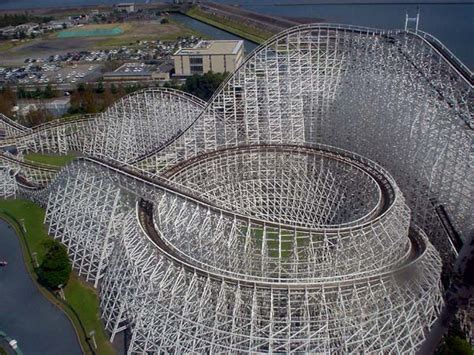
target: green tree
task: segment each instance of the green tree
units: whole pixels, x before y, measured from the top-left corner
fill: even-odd
[[[209,72],[202,75],[194,75],[187,78],[185,83],[182,89],[187,92],[199,97],[204,100],[208,100],[225,79],[228,73],[217,73]]]
[[[28,98],[29,97],[29,93],[25,90],[25,88],[21,86],[18,86],[17,89],[17,98],[22,99]]]
[[[43,97],[46,99],[48,99],[56,97],[56,93],[53,90],[50,84],[48,84],[45,89],[43,93]]]
[[[473,349],[468,341],[458,336],[447,336],[444,341],[439,347],[436,353],[438,355],[474,355]]]
[[[56,241],[52,241],[43,261],[38,270],[38,280],[41,284],[50,289],[57,289],[59,285],[66,285],[69,279],[71,271],[71,266],[66,249],[63,245]]]
[[[118,92],[118,90],[116,86],[114,86],[116,85],[112,83],[110,86],[110,90],[113,95],[116,95]]]
[[[139,90],[142,89],[142,85],[140,84],[130,84],[125,87],[126,94],[130,94]]]
[[[36,87],[34,92],[32,93],[31,97],[34,98],[39,99],[41,98],[43,94],[40,88],[38,87]]]
[[[100,94],[104,93],[105,89],[104,88],[104,84],[101,82],[99,82],[96,90],[96,93]]]
[[[77,91],[80,92],[84,92],[85,90],[85,84],[83,83],[79,83],[77,87]]]

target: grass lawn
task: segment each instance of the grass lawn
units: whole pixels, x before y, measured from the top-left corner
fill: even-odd
[[[58,155],[52,154],[38,153],[30,152],[23,157],[27,160],[31,162],[57,166],[62,166],[66,165],[72,161],[78,155],[71,153],[64,155]]]
[[[88,285],[80,280],[75,273],[72,273],[69,281],[65,289],[66,298],[68,303],[74,311],[73,312],[67,307],[56,299],[50,292],[40,286],[40,290],[49,300],[62,308],[72,321],[80,339],[83,349],[90,354],[86,339],[86,334],[93,330],[96,332],[96,340],[98,347],[97,354],[115,354],[115,351],[109,341],[100,318],[99,307],[99,300],[96,291]],[[47,243],[50,239],[43,223],[45,214],[43,209],[30,201],[24,200],[9,199],[7,200],[0,200],[0,216],[12,224],[19,234],[21,222],[24,222],[24,227],[27,233],[22,233],[24,237],[20,239],[25,257],[27,268],[36,281],[36,275],[34,270],[33,261],[28,253],[33,252],[37,253],[38,262],[41,263],[47,251]],[[79,316],[79,321],[74,313]]]
[[[219,16],[213,15],[203,11],[195,7],[187,11],[186,15],[208,24],[224,30],[259,44],[261,44],[269,38],[273,36],[273,33],[261,30],[238,22],[225,19]]]
[[[15,42],[7,41],[0,41],[0,52],[8,50],[14,47],[15,47]]]
[[[279,236],[280,232],[276,229],[272,228],[267,228],[266,235],[266,244],[267,248],[266,253],[269,257],[286,259],[286,258],[290,257],[293,250],[293,243],[294,235],[283,235]],[[251,238],[254,239],[258,250],[261,250],[263,241],[263,228],[252,227],[251,234]],[[245,235],[247,231],[243,231],[243,235]]]

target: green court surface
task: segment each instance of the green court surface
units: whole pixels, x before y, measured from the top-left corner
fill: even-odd
[[[58,38],[65,38],[88,37],[95,37],[114,36],[123,34],[124,30],[120,27],[115,27],[111,28],[96,28],[92,29],[86,28],[80,29],[82,28],[62,31],[58,33]]]

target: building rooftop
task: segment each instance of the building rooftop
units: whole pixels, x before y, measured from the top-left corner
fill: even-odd
[[[156,66],[152,65],[147,65],[143,63],[126,63],[121,66],[112,72],[111,73],[107,73],[105,74],[109,76],[113,75],[130,76],[144,76],[151,75],[152,72],[156,70]]]
[[[159,73],[169,73],[174,67],[173,62],[168,61],[164,61],[159,64],[132,63],[126,63],[121,66],[112,72],[105,73],[104,76],[106,78],[115,78],[138,77],[150,77],[154,74]]]
[[[184,48],[177,51],[174,55],[215,55],[232,54],[236,54],[243,46],[243,40],[215,40],[209,41],[201,40],[197,45],[192,48]]]

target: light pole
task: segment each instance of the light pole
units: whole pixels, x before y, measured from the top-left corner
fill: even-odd
[[[66,300],[65,295],[63,289],[64,285],[63,284],[59,284],[61,285],[58,285],[60,295],[63,300]]]
[[[20,219],[22,230],[23,228],[23,232],[26,233],[26,229],[25,225],[24,218],[22,218]]]
[[[39,266],[38,260],[37,257],[37,252],[32,252],[32,256],[35,264],[35,267],[38,268]]]
[[[92,340],[93,344],[94,344],[94,348],[97,349],[97,346],[95,338],[95,332],[94,330],[90,332],[89,331],[89,335]]]

